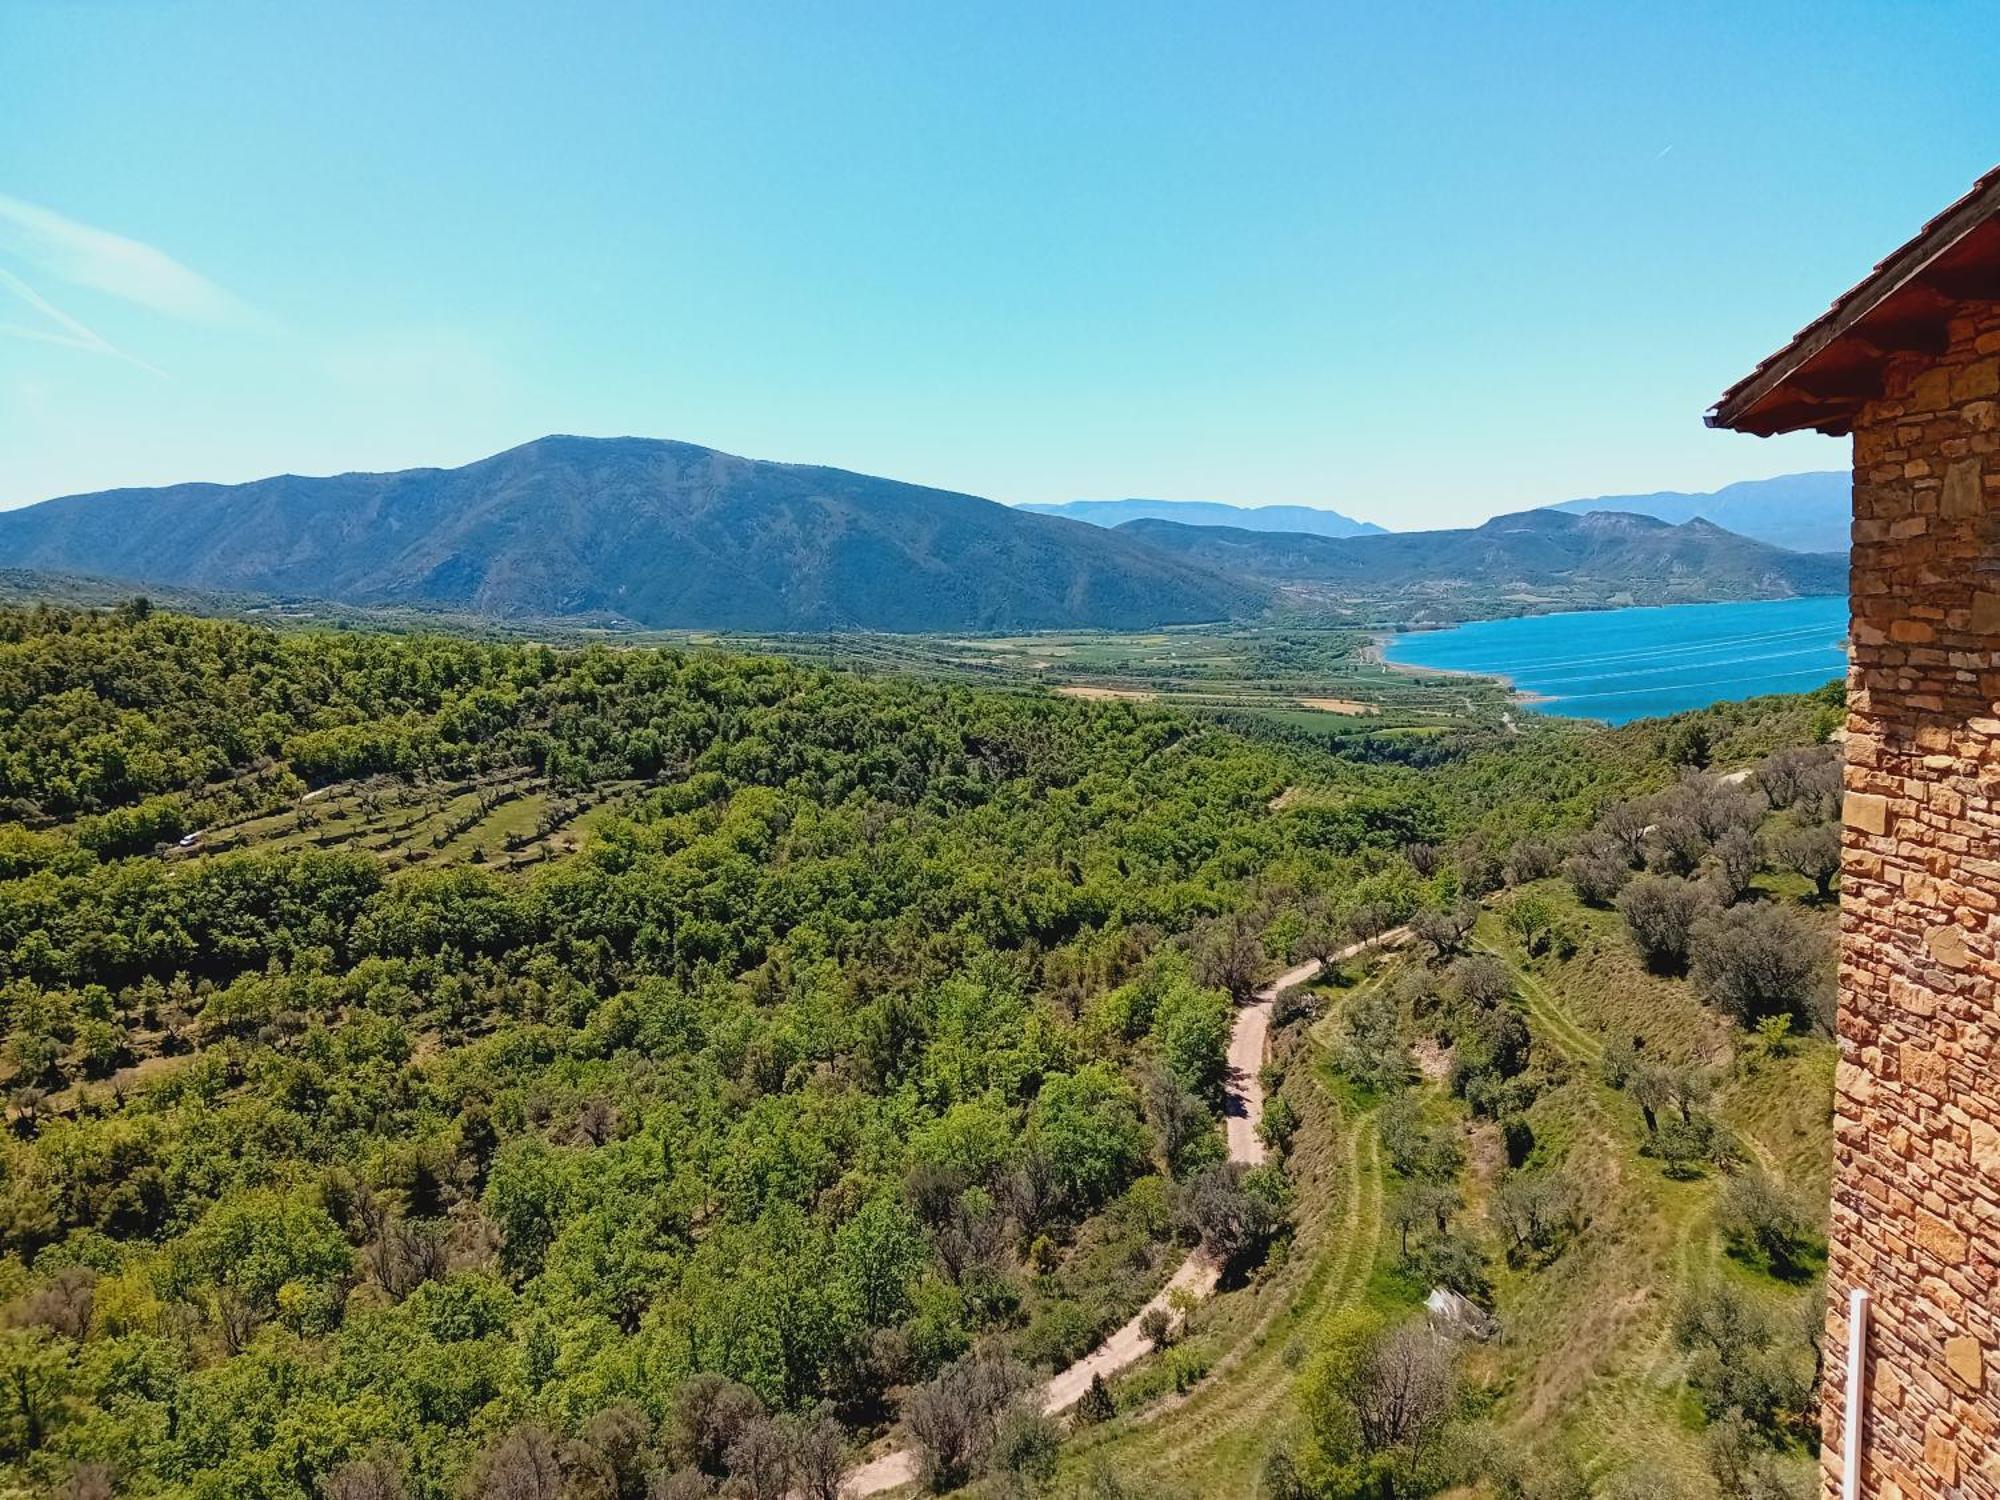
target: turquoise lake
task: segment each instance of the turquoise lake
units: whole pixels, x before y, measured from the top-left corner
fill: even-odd
[[[1845,674],[1848,601],[1844,595],[1781,600],[1578,612],[1478,622],[1439,631],[1413,632],[1392,638],[1383,654],[1393,664],[1505,677],[1540,711],[1619,723],[1767,693],[1807,691]]]

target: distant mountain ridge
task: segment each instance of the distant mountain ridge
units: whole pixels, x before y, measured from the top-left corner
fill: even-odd
[[[1328,509],[1299,505],[1240,506],[1223,502],[1185,501],[1133,498],[1110,500],[1077,500],[1059,503],[1025,503],[1015,508],[1036,513],[1062,516],[1100,526],[1115,527],[1133,520],[1159,520],[1199,526],[1230,526],[1249,530],[1291,532],[1340,537],[1383,533],[1386,528]]]
[[[829,468],[757,461],[667,439],[550,436],[464,466],[109,491],[0,512],[0,577],[83,576],[91,592],[125,583],[293,606],[302,601],[367,611],[412,609],[419,617],[760,632],[848,629],[899,632],[1137,629],[1264,616],[1279,608],[1368,623],[1421,623],[1570,608],[1767,598],[1845,590],[1844,558],[1787,552],[1713,524],[1569,507],[1528,511],[1457,531],[1337,535],[1139,518],[1109,528],[962,494]],[[1304,507],[1240,508],[1193,502],[1082,502],[1086,505],[1168,507],[1171,514],[1250,514],[1268,521]],[[1308,511],[1317,524],[1357,524],[1332,512]]]
[[[284,475],[239,485],[193,484],[65,497],[0,514],[0,565],[209,590],[314,598],[365,606],[404,604],[502,617],[590,617],[654,628],[948,630],[1151,627],[1259,613],[1269,601],[1262,587],[1149,548],[1138,538],[965,495],[828,468],[762,462],[663,439],[551,436],[461,467],[312,478]]]
[[[1666,492],[1635,495],[1616,495],[1566,501],[1545,508],[1575,513],[1614,511],[1647,515],[1676,524],[1701,517],[1738,534],[1801,553],[1849,551],[1851,539],[1851,473],[1841,470],[1807,472],[1736,483],[1711,493]]]
[[[1578,514],[1543,508],[1495,518],[1475,528],[1337,538],[1136,520],[1118,528],[1160,549],[1271,585],[1291,602],[1379,621],[1442,622],[1558,609],[1725,601],[1840,593],[1848,587],[1845,556],[1790,552],[1741,536],[1700,518],[1675,525],[1652,517],[1614,512]]]

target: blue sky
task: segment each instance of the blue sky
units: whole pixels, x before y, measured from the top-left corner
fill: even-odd
[[[1977,4],[1346,5],[972,4],[289,4],[8,0],[0,4],[0,506],[111,485],[459,463],[550,431],[671,436],[762,457],[828,463],[1017,501],[1132,495],[1332,505],[1400,528],[1463,521],[1533,502],[1843,465],[1843,444],[1706,433],[1706,404],[2000,156],[2000,74],[1967,54],[1992,15]]]

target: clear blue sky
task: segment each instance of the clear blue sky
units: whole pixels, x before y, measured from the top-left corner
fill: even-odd
[[[2000,157],[2000,91],[1987,4],[808,4],[343,4],[0,2],[0,505],[118,484],[459,463],[550,431],[671,436],[759,456],[833,464],[1018,501],[1131,495],[1328,504],[1399,527],[1455,522],[1534,502],[1844,465],[1842,444],[1708,434],[1699,417],[1717,393]]]

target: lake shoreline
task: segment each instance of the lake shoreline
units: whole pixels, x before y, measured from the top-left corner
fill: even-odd
[[[1370,653],[1389,671],[1497,680],[1526,709],[1549,716],[1618,724],[1771,693],[1809,691],[1844,674],[1848,603],[1845,595],[1812,595],[1787,599],[1562,611],[1473,622],[1441,628],[1377,634]]]
[[[1388,646],[1406,634],[1436,633],[1427,630],[1408,632],[1385,631],[1374,636],[1360,654],[1362,659],[1390,671],[1417,678],[1445,676],[1466,678],[1471,680],[1496,682],[1506,689],[1515,703],[1530,707],[1540,703],[1555,701],[1547,696],[1520,688],[1513,678],[1502,672],[1450,667],[1437,667],[1391,660],[1386,653]],[[1508,619],[1541,617],[1502,617]]]

